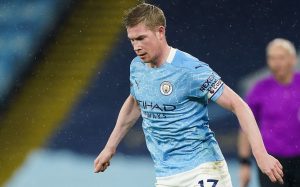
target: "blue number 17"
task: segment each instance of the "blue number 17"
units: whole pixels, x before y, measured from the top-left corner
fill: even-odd
[[[207,179],[208,184],[209,183],[212,183],[212,186],[210,187],[216,187],[216,186],[218,182],[218,180],[212,179]],[[206,187],[204,186],[204,182],[205,181],[201,180],[197,183],[201,186],[199,187]]]

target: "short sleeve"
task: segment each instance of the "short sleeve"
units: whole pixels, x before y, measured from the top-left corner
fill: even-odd
[[[190,96],[194,97],[201,98],[209,99],[215,101],[220,97],[223,92],[224,88],[224,85],[222,81],[220,76],[210,68],[207,64],[203,63],[201,66],[197,66],[190,74]]]

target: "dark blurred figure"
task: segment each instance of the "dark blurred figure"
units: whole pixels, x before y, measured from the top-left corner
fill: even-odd
[[[300,168],[300,73],[295,71],[297,60],[295,47],[290,41],[283,39],[275,39],[269,43],[266,49],[267,63],[272,75],[265,78],[257,82],[247,95],[246,100],[253,112],[258,122],[263,138],[266,147],[268,152],[279,160],[283,166],[284,170],[284,187],[300,187],[300,173],[298,168]],[[251,176],[250,147],[245,136],[240,130],[238,148],[239,146],[240,166],[240,186],[245,187],[247,186]],[[273,183],[263,174],[259,170],[259,178],[261,187],[278,187],[283,185]]]

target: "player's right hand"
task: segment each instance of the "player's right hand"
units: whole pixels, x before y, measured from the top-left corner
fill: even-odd
[[[240,179],[240,187],[247,187],[249,183],[251,175],[251,167],[250,165],[242,164],[240,166],[240,173],[239,171]]]
[[[106,148],[105,147],[102,151],[94,161],[94,171],[95,173],[104,172],[110,164],[110,161],[114,154],[114,151],[112,151]]]
[[[267,154],[263,154],[256,158],[257,163],[262,172],[268,176],[272,182],[278,182],[281,184],[283,184],[284,183],[283,178],[283,168],[279,161],[277,159],[270,155],[266,153]]]

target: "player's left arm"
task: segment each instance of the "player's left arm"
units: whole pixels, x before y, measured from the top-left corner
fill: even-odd
[[[250,143],[253,154],[259,167],[262,171],[264,173],[269,177],[272,182],[278,182],[283,183],[283,175],[282,166],[279,161],[272,156],[268,154],[265,148],[259,129],[253,114],[250,108],[234,91],[224,84],[224,88],[223,92],[215,102],[222,107],[231,111],[237,116],[240,125],[242,129]]]

